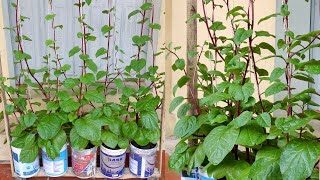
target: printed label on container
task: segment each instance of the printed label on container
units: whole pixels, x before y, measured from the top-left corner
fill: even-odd
[[[57,159],[52,160],[44,150],[42,150],[43,166],[45,173],[49,176],[59,176],[64,174],[67,170],[68,164],[68,160],[67,149],[65,148],[62,152],[61,150],[59,157],[55,158]]]
[[[35,161],[31,163],[25,163],[19,162],[19,155],[17,153],[13,152],[13,157],[15,173],[20,177],[25,178],[33,176],[38,173],[40,169],[39,162],[39,157],[37,157]]]
[[[140,155],[135,152],[134,149],[131,149],[130,157],[130,161],[129,168],[132,173],[137,176],[142,177],[149,177],[154,173],[155,159],[155,152],[150,154],[149,153],[143,154]],[[151,151],[153,151],[152,149]]]
[[[181,176],[181,180],[198,180],[198,178],[197,169],[192,169],[189,176],[188,174],[189,173],[185,170],[182,171]]]
[[[80,151],[72,150],[72,164],[73,172],[79,177],[85,177],[83,178],[91,177],[95,174],[96,166],[96,153],[97,147],[94,147],[93,149]]]
[[[117,178],[122,176],[125,170],[125,163],[126,153],[120,154],[122,155],[114,156],[104,153],[101,149],[100,159],[101,173],[108,177],[113,178]]]

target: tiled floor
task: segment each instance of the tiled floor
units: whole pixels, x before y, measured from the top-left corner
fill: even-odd
[[[163,158],[165,163],[164,162],[162,170],[163,168],[162,177],[161,176],[160,180],[179,180],[180,178],[176,173],[168,170],[168,166],[167,162],[169,157],[167,153]],[[11,173],[10,166],[9,164],[0,164],[0,180],[13,180],[15,179],[11,177]],[[80,179],[72,177],[67,178],[65,177],[55,178],[41,177],[37,177],[35,178],[30,178],[30,180],[45,180],[49,179],[60,180],[78,180]],[[138,180],[142,180],[140,179],[135,179]]]

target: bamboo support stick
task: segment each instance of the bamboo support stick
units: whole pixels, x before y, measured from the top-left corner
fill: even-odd
[[[4,119],[5,132],[7,141],[7,145],[9,150],[10,160],[11,172],[13,178],[14,176],[14,169],[12,156],[11,143],[10,131],[9,118],[6,112],[5,113],[6,100],[6,96],[4,91],[1,87],[0,92],[1,90],[1,96],[2,104]],[[4,75],[3,74],[2,71],[2,67],[1,52],[0,53],[0,76]]]

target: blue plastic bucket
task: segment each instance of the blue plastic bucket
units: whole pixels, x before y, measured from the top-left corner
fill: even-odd
[[[147,178],[153,175],[154,171],[156,157],[157,145],[154,148],[150,149],[140,149],[131,144],[130,145],[130,153],[129,168],[132,174],[133,174],[138,177],[143,178]]]
[[[100,170],[103,175],[109,178],[119,178],[124,174],[125,170],[125,169],[126,149],[113,150],[103,146],[102,144],[100,147],[101,154],[100,152]]]
[[[59,157],[57,157],[53,160],[50,158],[46,152],[45,148],[42,148],[42,159],[44,172],[45,172],[47,176],[54,177],[56,177],[61,176],[67,172],[68,168],[68,157],[67,148],[67,144],[65,144],[62,148],[60,152]]]
[[[34,162],[28,163],[24,163],[20,162],[20,155],[21,149],[11,146],[13,155],[14,170],[17,176],[21,177],[22,178],[29,178],[35,176],[40,170],[39,160],[39,156],[38,155]]]

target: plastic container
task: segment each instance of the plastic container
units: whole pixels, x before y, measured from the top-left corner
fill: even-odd
[[[97,151],[97,147],[93,147],[89,149],[80,150],[76,150],[72,148],[71,147],[72,153],[72,168],[73,172],[77,177],[82,178],[84,179],[89,178],[94,176],[96,171],[96,161]]]
[[[181,180],[198,180],[198,176],[197,169],[192,169],[189,175],[186,169],[183,170],[182,171],[181,176]]]
[[[130,153],[129,168],[131,172],[131,173],[140,178],[147,178],[153,175],[154,171],[156,156],[157,147],[156,143],[151,149],[141,149],[137,147],[134,146],[131,141],[130,148]]]
[[[202,172],[200,167],[198,170],[198,180],[215,180],[217,179],[208,176],[207,172]]]
[[[120,149],[116,150],[110,149],[102,145],[100,147],[100,170],[103,175],[109,178],[115,179],[113,178],[119,178],[124,174],[125,170],[125,169],[126,149]]]
[[[14,172],[15,170],[16,175],[22,178],[29,178],[35,176],[40,170],[39,160],[39,156],[38,155],[34,162],[28,163],[24,163],[20,162],[20,155],[21,149],[11,146],[12,150],[14,167]]]
[[[53,160],[50,158],[46,152],[45,148],[42,148],[42,159],[44,172],[45,172],[47,176],[53,177],[57,177],[61,176],[67,172],[68,168],[68,157],[67,148],[67,144],[65,144],[62,148],[59,154],[59,157],[57,157]]]

